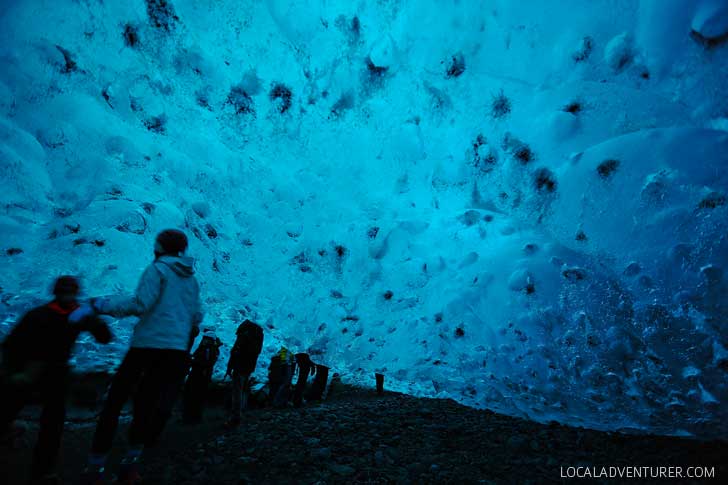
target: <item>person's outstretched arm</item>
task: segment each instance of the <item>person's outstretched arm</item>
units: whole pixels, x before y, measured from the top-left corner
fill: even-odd
[[[149,311],[157,302],[161,293],[162,281],[162,275],[155,265],[151,263],[143,273],[135,293],[130,296],[114,296],[96,300],[93,307],[100,313],[114,316],[120,318],[128,316],[139,316]]]

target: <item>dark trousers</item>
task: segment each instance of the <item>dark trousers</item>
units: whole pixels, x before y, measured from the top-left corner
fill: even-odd
[[[183,418],[185,422],[192,423],[196,423],[201,421],[207,394],[208,386],[211,380],[211,369],[206,369],[193,367],[185,383],[183,405]]]
[[[18,386],[3,382],[0,392],[0,432],[8,429],[19,413],[29,402],[35,390],[39,390],[42,407],[39,431],[33,457],[32,476],[37,478],[52,472],[55,466],[62,437],[65,415],[65,402],[68,379],[68,369],[63,365],[62,368],[47,370],[39,382],[31,386]]]
[[[309,401],[321,400],[325,391],[328,380],[329,367],[322,365],[316,364],[316,374],[313,382],[305,397]]]
[[[294,390],[293,401],[294,406],[298,407],[302,406],[304,390],[305,392],[308,377],[313,366],[312,364],[304,363],[299,363],[298,366],[299,371],[298,376]]]
[[[289,364],[280,365],[280,366],[272,372],[269,383],[270,387],[270,397],[273,407],[284,407],[286,406],[290,396],[290,388],[293,375],[293,366]]]
[[[131,446],[151,446],[155,444],[171,414],[179,390],[183,383],[189,364],[189,354],[181,350],[142,348],[130,348],[114,377],[103,409],[99,418],[92,445],[92,453],[107,453],[111,448],[118,424],[118,418],[125,403],[134,394],[133,418],[129,432],[129,442]]]
[[[230,419],[234,422],[239,422],[241,417],[241,412],[246,409],[247,405],[248,395],[250,387],[250,374],[237,373],[237,371],[233,371],[231,376],[232,380],[231,408]]]

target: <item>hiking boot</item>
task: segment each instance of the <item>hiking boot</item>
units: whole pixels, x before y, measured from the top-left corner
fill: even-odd
[[[142,480],[139,469],[139,463],[135,462],[129,463],[121,463],[120,465],[118,477],[116,483],[120,485],[122,484],[127,485],[134,485],[142,483]]]

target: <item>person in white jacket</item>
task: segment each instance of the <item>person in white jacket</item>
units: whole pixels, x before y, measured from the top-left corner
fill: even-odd
[[[122,462],[119,477],[122,482],[133,483],[139,479],[138,463],[144,446],[151,446],[156,442],[171,414],[173,406],[189,365],[189,352],[202,320],[199,286],[194,274],[193,259],[184,255],[188,245],[186,235],[177,229],[164,230],[157,236],[154,249],[155,258],[142,275],[135,293],[130,296],[117,296],[93,299],[92,306],[96,312],[117,317],[136,316],[140,318],[134,329],[131,345],[114,377],[94,435],[86,476],[89,483],[103,480],[106,457],[111,448],[121,409],[135,391],[133,417],[129,432],[129,448]]]

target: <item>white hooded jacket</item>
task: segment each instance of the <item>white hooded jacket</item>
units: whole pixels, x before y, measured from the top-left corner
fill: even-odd
[[[199,294],[199,286],[194,274],[192,258],[165,255],[160,257],[147,267],[142,275],[134,296],[110,296],[99,309],[100,313],[108,314],[116,317],[139,316],[139,321],[135,327],[131,343],[132,348],[174,349],[188,351],[190,346],[193,327],[198,327],[203,317]]]

